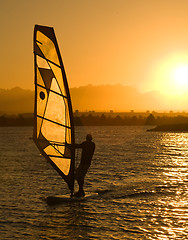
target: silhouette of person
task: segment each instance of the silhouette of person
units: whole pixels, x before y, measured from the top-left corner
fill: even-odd
[[[83,187],[84,183],[84,179],[87,172],[91,164],[91,162],[95,149],[95,144],[92,140],[92,136],[91,134],[87,134],[86,137],[86,141],[85,141],[80,144],[75,144],[75,148],[82,148],[82,151],[80,163],[77,169],[76,170],[75,175],[75,179],[77,180],[79,187],[79,188],[78,192],[74,194],[74,196],[79,197],[85,196],[85,193]]]

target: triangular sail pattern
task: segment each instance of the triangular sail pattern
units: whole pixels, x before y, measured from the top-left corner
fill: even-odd
[[[68,86],[64,69],[55,34],[53,28],[36,25],[34,32],[35,79],[35,108],[34,115],[35,119],[34,132],[34,140],[37,146],[43,155],[52,165],[68,184],[69,189],[73,192],[74,184],[74,163],[75,153],[73,148],[68,148],[69,144],[74,145],[74,132],[72,108]]]

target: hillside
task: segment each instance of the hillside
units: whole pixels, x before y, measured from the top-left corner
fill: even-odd
[[[34,91],[29,90],[25,90],[18,87],[14,87],[16,88],[8,89],[0,89],[0,114],[8,113],[8,114],[12,113],[10,114],[22,113],[33,112],[34,100]]]
[[[128,111],[132,110],[139,111],[153,110],[157,111],[164,110],[177,110],[173,108],[173,102],[166,101],[165,97],[158,92],[151,92],[143,93],[139,92],[136,88],[128,86],[116,85],[107,85],[95,86],[89,85],[84,87],[72,88],[70,89],[73,106],[74,110],[78,109],[80,111],[87,111],[91,110],[98,111],[108,111],[112,110],[117,111]],[[0,89],[0,114],[6,113],[10,114],[33,112],[34,102],[34,91],[30,90],[26,90],[16,87],[12,89]],[[183,110],[183,105],[179,104],[182,108]]]

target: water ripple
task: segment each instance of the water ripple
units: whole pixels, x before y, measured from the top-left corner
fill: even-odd
[[[87,132],[93,135],[97,147],[91,167],[86,177],[85,188],[90,191],[99,191],[99,197],[88,201],[76,203],[68,203],[49,207],[42,199],[47,196],[57,194],[68,193],[67,187],[59,176],[41,156],[31,140],[32,128],[28,127],[22,128],[0,128],[0,159],[1,193],[0,222],[1,228],[0,239],[48,239],[66,239],[70,240],[85,239],[181,239],[187,239],[188,233],[187,225],[188,219],[188,151],[187,147],[188,139],[188,133],[172,133],[146,132],[146,127],[117,127],[76,127],[76,142],[80,142],[84,139]],[[80,157],[80,151],[77,156]]]

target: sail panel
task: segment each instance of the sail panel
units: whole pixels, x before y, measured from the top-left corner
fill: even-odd
[[[49,141],[45,138],[41,132],[40,130],[37,140],[38,145],[37,146],[41,148],[39,149],[44,149],[48,146],[50,145]]]
[[[68,170],[70,167],[70,159],[66,159],[65,157],[62,161],[62,158],[55,157],[51,157],[52,161],[56,164],[59,169],[61,169],[62,172],[66,175],[68,175],[69,171]]]
[[[66,125],[65,116],[66,118],[65,113],[66,110],[63,97],[64,96],[58,95],[61,94],[60,90],[58,86],[55,78],[53,78],[51,86],[51,90],[55,91],[54,92],[50,91],[48,97],[48,103],[46,107],[45,114],[44,112],[44,117],[53,121],[61,124]],[[59,94],[56,94],[57,93]]]
[[[39,70],[39,68],[37,68],[36,72],[37,70],[37,84],[44,87],[45,88],[44,80],[43,79],[41,74]]]
[[[46,62],[45,58],[43,58],[37,55],[37,64],[38,68],[49,69],[50,69],[50,68],[47,61]]]
[[[41,53],[42,52],[46,59],[47,59],[51,61],[60,66],[60,64],[57,53],[54,43],[50,38],[45,35],[40,31],[37,31],[36,40],[37,40],[36,43],[37,45],[41,51],[40,53],[39,50],[37,54],[40,55]]]
[[[36,134],[36,139],[40,138],[39,137],[40,131],[41,133],[41,128],[43,119],[38,117],[37,118]]]
[[[69,90],[64,68],[54,32],[53,28],[36,25],[34,33],[34,45],[35,67],[35,113],[34,140],[37,146],[43,155],[52,165],[67,183],[69,188],[73,193],[74,183],[74,160],[75,154],[74,149],[69,146],[74,145],[74,132],[72,108]]]
[[[37,86],[37,115],[42,116],[43,116],[43,115],[45,111],[46,105],[47,107],[48,94],[47,90],[43,87]]]
[[[67,96],[67,92],[66,91],[64,83],[63,85],[63,78],[61,70],[59,67],[49,62],[49,65],[53,72],[56,77],[56,79],[62,79],[61,81],[58,81],[59,87],[61,90],[62,95]]]
[[[69,126],[71,125],[70,121],[70,117],[68,113],[67,115],[68,104],[68,100],[66,99],[64,99],[66,111],[65,110],[66,116],[66,125]],[[68,144],[71,144],[71,129],[67,128],[66,129],[66,139]]]
[[[70,161],[70,156],[69,154],[69,158],[65,158],[61,153],[65,151],[65,146],[59,146],[59,148],[56,144],[56,146],[50,145],[51,146],[47,146],[44,150],[48,156],[50,156],[51,159],[57,166],[65,175],[68,175],[70,167],[71,159]]]
[[[44,87],[45,85],[46,89],[50,89],[51,88],[51,84],[52,80],[54,77],[53,73],[52,73],[51,69],[41,68],[39,68],[39,71],[44,83]],[[40,85],[40,82],[37,83]]]
[[[64,156],[60,153],[63,152],[64,152],[65,146],[51,145],[50,145],[48,146],[43,150],[47,153],[46,154],[50,155],[48,156],[53,156],[61,158]]]
[[[42,126],[41,128],[41,132],[46,139],[50,142],[50,141],[61,142],[59,143],[63,142],[64,143],[66,139],[65,138],[65,128],[59,125],[54,123],[47,120],[43,120]]]

